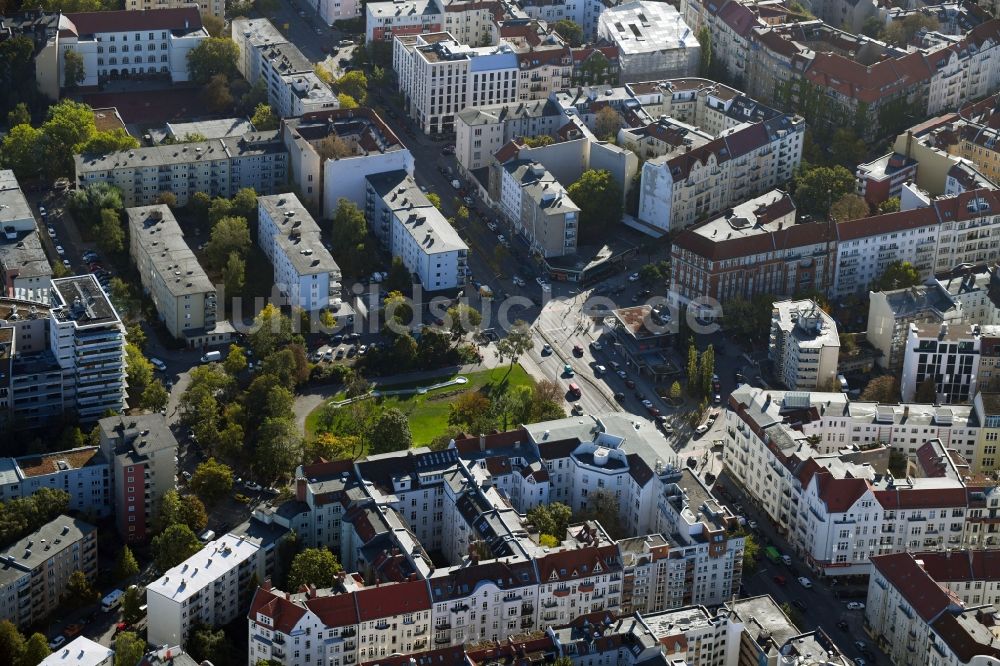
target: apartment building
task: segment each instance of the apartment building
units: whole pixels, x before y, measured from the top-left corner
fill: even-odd
[[[385,41],[392,42],[395,37],[402,36],[435,33],[443,30],[444,16],[436,0],[404,0],[400,2],[370,2],[365,5],[366,44],[376,41]]]
[[[5,298],[0,300],[0,359],[0,423],[8,430],[33,428],[61,415],[64,409],[64,397],[63,370],[49,347],[49,328],[52,316],[51,309],[43,304],[32,301]]]
[[[399,92],[404,96],[404,107],[408,116],[418,124],[424,133],[452,132],[455,128],[455,116],[465,108],[522,102],[547,98],[551,92],[569,87],[572,71],[571,51],[555,37],[549,37],[545,44],[527,49],[517,49],[502,41],[497,46],[475,47],[460,44],[448,31],[396,37],[393,42],[393,68],[396,73]]]
[[[957,304],[945,288],[937,283],[886,291],[870,291],[866,340],[882,354],[875,359],[880,367],[897,373],[901,370],[905,353],[906,342],[911,324],[957,324],[963,322],[964,314],[961,305]]]
[[[94,182],[107,182],[120,188],[125,207],[153,205],[162,192],[172,192],[177,198],[178,205],[184,206],[196,191],[229,199],[242,188],[251,187],[259,194],[272,194],[287,189],[288,169],[288,153],[281,141],[280,132],[276,130],[194,143],[146,147],[97,155],[74,155],[77,186],[81,189]]]
[[[518,4],[523,13],[532,19],[544,21],[551,25],[559,20],[566,19],[571,20],[582,27],[585,42],[597,41],[599,20],[601,15],[606,9],[614,7],[618,4],[617,0],[573,0],[569,2],[563,2],[555,0],[521,0]]]
[[[666,3],[646,2],[642,0],[633,0],[607,9],[599,15],[597,35],[616,47],[622,80],[626,82],[645,81],[692,76],[697,74],[700,60],[701,47],[694,33],[683,20],[676,8]]]
[[[117,528],[122,538],[129,542],[143,541],[155,531],[162,500],[167,492],[175,488],[178,444],[163,415],[157,414],[132,415],[103,418],[98,422],[100,451],[109,471],[110,503],[114,505]]]
[[[393,171],[366,177],[365,189],[365,213],[371,229],[393,256],[398,256],[427,291],[454,289],[464,285],[468,273],[467,266],[468,248],[448,221],[430,202],[410,175],[404,171]]]
[[[68,13],[62,15],[58,46],[57,74],[60,85],[64,85],[65,53],[73,51],[83,58],[84,80],[77,85],[86,87],[95,86],[111,80],[149,78],[167,76],[175,83],[189,81],[188,54],[210,36],[203,26],[199,8],[188,5],[183,7],[101,12]]]
[[[0,459],[0,502],[30,496],[42,488],[66,491],[69,495],[69,510],[100,517],[108,514],[111,509],[111,488],[108,464],[97,446],[92,446],[45,454]]]
[[[0,243],[0,295],[31,300],[43,300],[42,290],[48,288],[52,273],[47,257],[42,247],[38,229],[31,208],[11,170],[0,170]]]
[[[180,564],[170,569],[146,587],[147,615],[149,619],[148,642],[154,645],[180,645],[185,643],[192,626],[198,624],[213,627],[227,624],[243,613],[247,602],[254,591],[249,585],[252,578],[265,581],[273,567],[275,542],[247,535],[230,533],[206,544],[204,548]]]
[[[307,113],[339,108],[338,96],[315,74],[314,65],[278,30],[266,19],[251,19],[240,17],[231,22],[231,37],[239,48],[238,69],[252,85],[263,79],[268,92],[268,100],[277,115],[283,118],[297,117]]]
[[[568,195],[564,187],[541,164],[525,159],[514,159],[494,167],[500,172],[500,208],[517,233],[525,239],[533,252],[545,257],[556,257],[576,253],[579,221],[579,209]]]
[[[110,648],[102,645],[83,636],[78,636],[52,653],[40,662],[38,666],[113,666],[115,652]]]
[[[360,17],[363,14],[364,4],[355,0],[320,0],[317,6],[317,12],[320,19],[329,26],[333,26],[337,21],[348,20]]]
[[[145,293],[150,296],[161,320],[170,334],[176,339],[184,341],[189,348],[197,348],[204,344],[224,342],[228,335],[220,331],[216,333],[217,294],[214,286],[183,237],[183,233],[169,208],[161,204],[151,206],[126,208],[129,228],[130,256],[135,264]]]
[[[997,453],[998,441],[1000,441],[1000,401],[996,392],[992,392],[992,387],[990,392],[979,391],[976,395],[973,402],[976,418],[980,427],[976,450],[972,460],[970,461],[972,470],[977,473],[989,473],[995,471],[1000,463]]]
[[[403,170],[412,175],[414,168],[414,157],[393,131],[371,108],[357,108],[326,111],[284,121],[281,129],[283,140],[289,152],[290,177],[299,187],[299,195],[307,206],[324,218],[331,218],[335,215],[339,200],[345,198],[363,208],[366,176],[399,170]]]
[[[865,199],[869,206],[874,207],[891,198],[901,196],[904,183],[916,180],[919,161],[897,153],[889,153],[867,163],[858,165],[855,173],[857,181],[857,194]]]
[[[797,391],[818,389],[832,391],[836,389],[840,343],[836,322],[812,300],[787,301],[774,302],[773,307],[768,356],[773,365],[775,374],[788,389]]]
[[[834,264],[832,256],[835,246],[834,225],[824,221],[795,224],[796,211],[792,199],[779,189],[737,205],[726,213],[676,234],[671,247],[672,287],[684,304],[698,303],[703,297],[723,304],[735,298],[749,299],[758,294],[766,293],[789,297],[804,290],[813,289],[824,291],[834,279]]]
[[[855,415],[853,406],[842,394],[778,393],[742,386],[733,392],[726,417],[727,431],[723,461],[734,478],[742,479],[747,492],[816,572],[833,576],[868,573],[870,556],[919,549],[941,550],[984,542],[982,516],[972,512],[978,503],[990,501],[996,491],[965,483],[967,465],[961,455],[975,451],[977,434],[967,415],[965,427],[960,417],[971,412],[953,413],[952,408],[932,407],[933,419],[920,418],[917,405],[877,406],[873,431],[865,406]],[[908,444],[903,428],[922,435],[905,451],[917,461],[917,475],[898,479],[885,472],[888,450],[882,447]],[[896,429],[896,413],[901,413],[904,425]],[[934,437],[936,432],[951,440],[947,445]],[[851,432],[850,438],[835,431],[839,429]]]
[[[932,282],[946,293],[961,311],[963,322],[985,326],[1000,325],[1000,271],[996,264],[992,265],[960,266],[953,270],[935,275]]]
[[[461,171],[468,173],[480,168],[490,166],[492,156],[506,144],[517,137],[551,136],[567,122],[558,104],[550,99],[543,99],[509,104],[469,107],[462,110],[455,115],[455,132],[456,160]]]
[[[97,576],[97,550],[96,527],[84,521],[61,515],[15,543],[0,551],[0,617],[23,629],[45,620],[50,614],[60,608],[71,574],[81,570],[91,582]]]
[[[186,7],[196,3],[202,15],[211,15],[221,19],[225,19],[225,6],[223,0],[201,0],[194,2],[183,0],[128,0],[124,9],[131,11],[149,11],[159,9],[168,8],[173,9]]]
[[[879,645],[896,664],[911,661],[914,654],[934,654],[938,663],[955,665],[977,660],[988,661],[1000,657],[993,634],[997,600],[996,553],[992,551],[960,550],[946,553],[916,552],[872,557],[872,572],[865,612],[866,621]]]
[[[912,401],[925,382],[933,382],[936,404],[969,403],[975,395],[980,381],[981,358],[984,352],[994,354],[993,348],[1000,342],[1000,327],[982,327],[971,324],[919,324],[911,323],[908,331],[902,366],[901,389],[903,401]]]

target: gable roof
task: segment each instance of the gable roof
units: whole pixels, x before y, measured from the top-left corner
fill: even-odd
[[[202,20],[197,6],[175,8],[68,13],[64,16],[75,26],[77,36],[103,33],[158,30],[197,30],[202,28]]]
[[[359,622],[363,622],[431,609],[431,603],[427,583],[423,580],[417,580],[372,587],[367,587],[355,593],[357,604]]]
[[[946,591],[929,576],[917,563],[911,553],[897,553],[886,555],[877,555],[870,558],[872,565],[888,582],[894,586],[913,609],[924,621],[930,622],[950,606],[954,602]]]

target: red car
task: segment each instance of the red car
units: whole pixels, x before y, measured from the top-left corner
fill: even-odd
[[[582,357],[584,351],[582,346],[578,344],[576,344],[573,348],[573,354],[578,357]]]
[[[660,410],[657,409],[659,408],[654,407],[650,407],[648,410],[650,414],[654,417],[657,417],[661,415]]]
[[[625,384],[628,388],[633,389],[635,388],[635,383],[632,379],[627,379],[626,381],[625,379]]]

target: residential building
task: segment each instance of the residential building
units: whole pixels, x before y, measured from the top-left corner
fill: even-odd
[[[655,308],[648,303],[634,306],[616,309],[611,312],[612,323],[611,332],[625,361],[626,367],[653,378],[657,382],[664,382],[678,370],[670,363],[665,361],[665,351],[673,345],[677,329],[669,308],[663,307]]]
[[[63,490],[69,494],[68,509],[97,517],[106,516],[111,510],[110,480],[108,463],[96,445],[64,451],[12,458],[0,459],[0,501],[28,497],[43,488]]]
[[[102,645],[84,636],[78,636],[68,643],[57,649],[39,663],[39,666],[113,666],[115,652],[110,648]]]
[[[838,389],[837,382],[840,342],[836,322],[813,300],[786,301],[774,302],[773,307],[768,357],[773,365],[775,375],[789,390],[804,390],[819,389],[829,391]]]
[[[547,98],[551,92],[569,87],[572,71],[572,57],[569,49],[555,37],[550,37],[547,43],[536,48],[517,49],[502,41],[497,46],[475,47],[460,44],[448,31],[396,37],[393,42],[393,64],[399,91],[404,96],[404,109],[409,117],[416,122],[424,133],[446,133],[455,130],[455,115],[465,108],[522,102]]]
[[[211,15],[221,19],[225,19],[225,6],[223,0],[199,0],[196,2],[189,0],[128,0],[125,9],[131,11],[150,11],[165,8],[179,8],[197,4],[201,14]]]
[[[92,582],[97,574],[97,549],[96,528],[87,522],[62,515],[0,551],[0,617],[23,629],[45,620],[50,614],[60,608],[70,578],[74,572],[80,571]]]
[[[365,189],[365,213],[371,229],[393,256],[398,256],[426,290],[433,291],[456,289],[466,283],[468,248],[451,225],[427,198],[410,175],[404,171],[392,171],[366,177]]]
[[[518,4],[526,16],[536,20],[542,20],[551,25],[562,19],[569,19],[581,26],[585,43],[597,41],[599,20],[600,16],[607,9],[618,5],[618,0],[583,0],[571,2],[561,2],[554,0],[521,0]]]
[[[320,217],[327,219],[334,217],[340,198],[346,198],[362,208],[365,176],[403,169],[412,176],[414,169],[414,158],[410,151],[378,115],[372,109],[364,108],[332,110],[283,121],[281,132],[284,143],[289,153],[290,178],[296,183],[303,202]]]
[[[283,118],[297,117],[307,113],[339,108],[338,96],[316,75],[314,65],[291,42],[266,19],[250,19],[241,17],[233,20],[231,26],[231,35],[240,52],[237,64],[240,71],[252,85],[263,78],[268,92],[268,100],[277,115]]]
[[[754,664],[774,664],[783,663],[785,659],[795,660],[796,654],[784,649],[786,646],[794,647],[800,638],[815,637],[823,641],[811,655],[826,655],[831,658],[817,657],[827,663],[842,664],[846,661],[837,649],[829,650],[832,643],[821,629],[812,634],[801,635],[799,630],[786,615],[779,604],[769,594],[741,599],[734,599],[724,604],[731,623],[740,628],[736,638],[737,646],[729,648],[726,652],[728,663],[734,663],[740,666],[750,666]],[[806,647],[815,643],[806,640]]]
[[[52,102],[58,101],[64,80],[59,76],[62,59],[59,50],[59,35],[65,23],[61,12],[45,12],[38,8],[19,11],[9,11],[0,20],[0,32],[5,38],[17,36],[27,37],[32,42],[35,65],[35,79],[40,93]]]
[[[980,377],[980,365],[984,342],[1000,337],[1000,327],[982,327],[970,324],[920,324],[910,323],[908,332],[902,367],[901,388],[903,401],[912,401],[918,392],[924,392],[924,382],[933,384],[934,403],[969,403],[975,395]],[[991,348],[993,343],[987,343]]]
[[[647,81],[696,75],[699,67],[701,47],[693,31],[685,24],[676,8],[669,4],[639,0],[633,0],[607,9],[600,14],[597,27],[598,36],[616,47],[622,81],[626,82]]]
[[[278,130],[192,143],[147,147],[98,155],[75,155],[76,185],[81,188],[96,182],[108,182],[122,190],[123,203],[127,207],[153,205],[162,192],[172,192],[177,198],[177,204],[183,206],[196,191],[229,199],[242,188],[252,188],[259,194],[270,194],[286,190],[288,155]]]
[[[271,540],[230,533],[206,544],[204,548],[180,564],[170,569],[146,587],[147,616],[149,621],[147,642],[154,645],[179,645],[185,643],[192,626],[198,624],[213,627],[227,624],[244,612],[247,601],[254,591],[249,585],[252,577],[264,582],[273,566],[275,543]]]
[[[319,17],[323,22],[332,27],[338,21],[344,21],[361,17],[363,13],[364,4],[355,0],[320,0],[316,8]]]
[[[31,208],[11,170],[0,170],[0,226],[2,233],[0,242],[0,296],[32,300],[44,300],[43,291],[48,288],[52,273],[48,260],[42,247],[38,229]]]
[[[964,314],[961,307],[940,284],[935,283],[887,291],[873,291],[869,293],[869,305],[866,339],[881,355],[875,360],[879,366],[892,372],[899,372],[902,367],[907,337],[911,324],[939,324],[944,323],[957,324],[963,321]]]
[[[51,316],[49,327],[49,348],[63,372],[64,393],[63,408],[75,411],[81,422],[90,423],[109,412],[118,413],[124,410],[126,402],[124,327],[110,300],[93,274],[53,280],[51,292]]]
[[[151,299],[168,332],[176,339],[184,341],[189,348],[199,348],[206,344],[225,342],[228,338],[227,327],[216,328],[217,296],[215,286],[208,277],[183,237],[183,233],[168,206],[158,204],[150,206],[126,208],[129,230],[130,256],[135,263],[144,291]]]
[[[974,407],[977,421],[980,426],[975,454],[970,461],[973,473],[990,473],[996,470],[1000,463],[1000,459],[997,455],[998,443],[1000,439],[1000,393],[979,391],[974,398]]]
[[[490,166],[492,156],[506,144],[517,137],[550,136],[567,121],[558,105],[549,98],[509,104],[469,107],[458,112],[455,117],[455,132],[456,160],[461,171],[469,173],[481,168]]]
[[[341,274],[340,269],[322,242],[319,226],[294,194],[258,196],[258,241],[263,252],[273,266],[275,284],[280,292],[288,296],[292,303],[310,312],[329,308],[335,299],[340,298]]]
[[[121,537],[129,542],[143,541],[154,532],[163,498],[169,490],[174,489],[177,470],[178,443],[162,414],[145,414],[144,415],[107,417],[98,421],[100,449],[110,473],[111,502],[115,509],[116,524]]]
[[[865,199],[869,206],[874,208],[888,199],[901,196],[902,188],[904,183],[916,180],[918,161],[897,153],[890,153],[867,163],[858,165],[856,172],[857,184],[857,194]]]
[[[450,34],[461,43],[479,46],[497,43],[498,32],[497,23],[506,14],[504,4],[496,0],[437,0],[436,4],[442,13],[443,19],[441,30]]]
[[[756,295],[765,293],[788,297],[804,290],[825,291],[834,279],[833,251],[836,246],[833,224],[823,221],[795,224],[796,211],[792,199],[779,189],[736,206],[724,214],[680,232],[673,240],[671,252],[672,273],[671,283],[682,304],[698,304],[703,297],[723,304],[735,298],[749,299]]]
[[[175,83],[187,82],[189,78],[188,54],[210,37],[203,26],[199,7],[187,5],[182,7],[148,9],[140,11],[124,10],[62,14],[58,44],[58,81],[65,82],[65,54],[71,50],[82,57],[84,79],[77,84],[86,87],[96,86],[111,80],[168,77]]]
[[[500,207],[515,231],[526,240],[532,252],[544,257],[562,256],[575,253],[578,240],[579,222],[579,209],[568,195],[564,187],[540,164],[528,160],[516,159],[500,165],[501,183]]]
[[[398,36],[437,33],[444,29],[444,16],[436,0],[404,0],[400,2],[370,2],[365,5],[366,44],[376,41],[391,41]]]
[[[987,326],[1000,325],[1000,271],[997,264],[987,265],[974,266],[962,265],[953,270],[935,275],[933,282],[948,294],[962,314],[962,322],[971,324]]]

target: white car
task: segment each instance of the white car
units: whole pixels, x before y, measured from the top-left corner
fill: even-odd
[[[627,377],[627,373],[623,370],[618,370],[616,374],[622,379],[626,379]]]
[[[261,485],[254,482],[248,482],[244,485],[248,490],[255,491],[260,491],[264,489]]]
[[[704,424],[701,425],[700,425],[696,428],[696,432],[698,435],[702,435],[706,433],[708,430],[708,426]]]
[[[602,344],[598,341],[594,340],[591,344],[592,349],[596,351],[601,351],[603,348]]]
[[[49,648],[54,651],[61,647],[66,642],[66,638],[62,635],[57,635],[53,640],[48,643]]]
[[[519,287],[523,287],[526,285],[525,281],[521,278],[517,276],[512,277],[512,282],[515,286]]]
[[[547,284],[546,280],[542,277],[540,276],[535,278],[536,283],[541,286],[546,286]]]
[[[56,238],[56,232],[55,228],[51,225],[47,225],[47,231],[48,235],[52,238]]]
[[[552,349],[550,345],[547,343],[543,345],[542,350],[541,350],[543,355],[548,355],[552,353]]]
[[[643,406],[647,408],[648,409],[652,407],[653,405],[651,401],[647,399],[643,399],[642,402]]]
[[[506,240],[503,234],[501,234],[500,233],[497,237],[498,243],[499,241],[502,245]]]
[[[607,369],[605,366],[601,365],[597,365],[594,370],[596,375],[602,375],[606,373]]]
[[[65,252],[64,248],[60,245],[56,245],[55,248],[56,251],[59,256],[64,256]]]
[[[806,577],[799,577],[797,580],[801,586],[809,590],[813,586],[812,582]]]
[[[630,282],[634,282],[638,281],[640,278],[638,271],[634,273],[630,274],[628,277],[628,281]]]
[[[67,269],[71,269],[71,264],[68,259],[63,259],[61,263]]]
[[[857,601],[847,602],[846,606],[848,610],[865,610],[865,604]]]

